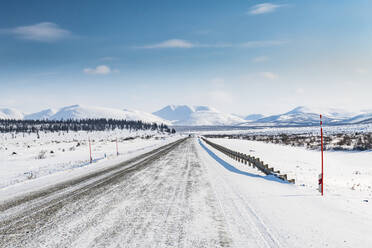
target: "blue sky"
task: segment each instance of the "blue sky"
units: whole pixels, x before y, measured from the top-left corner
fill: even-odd
[[[2,1],[0,11],[0,106],[16,108],[25,112],[31,112],[46,108],[77,104],[138,109],[151,112],[169,104],[209,105],[226,112],[243,114],[283,112],[299,105],[319,107],[337,107],[353,110],[372,108],[369,99],[372,88],[372,2],[367,0],[353,1],[340,0],[256,1],[193,0],[185,1],[20,1]]]

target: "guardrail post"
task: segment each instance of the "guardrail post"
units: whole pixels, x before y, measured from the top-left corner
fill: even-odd
[[[278,176],[282,178],[282,179],[287,180],[287,175],[285,174]]]

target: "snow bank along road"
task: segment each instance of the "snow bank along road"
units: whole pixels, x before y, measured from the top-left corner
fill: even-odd
[[[349,209],[341,209],[332,201],[328,202],[313,193],[289,184],[278,182],[262,175],[252,168],[239,168],[233,171],[225,169],[234,161],[196,139],[191,138],[180,140],[120,164],[114,168],[88,175],[77,180],[66,182],[32,194],[0,204],[0,247],[327,247],[370,247],[372,239],[369,234],[372,229],[372,221],[370,217],[355,213]]]

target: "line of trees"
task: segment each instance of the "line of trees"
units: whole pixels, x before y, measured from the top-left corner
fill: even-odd
[[[306,133],[300,134],[287,134],[283,133],[281,134],[266,135],[260,134],[261,135],[251,134],[217,134],[205,135],[206,138],[218,138],[241,139],[249,140],[254,141],[262,141],[268,143],[281,144],[293,146],[305,147],[312,150],[319,150],[321,142],[320,135],[310,134]],[[349,133],[327,134],[324,137],[324,150],[357,151],[361,151],[372,150],[372,133],[368,132],[362,133],[355,132],[357,133]]]
[[[135,131],[140,130],[151,130],[169,133],[175,133],[175,129],[170,129],[167,125],[163,124],[152,123],[148,123],[140,121],[107,119],[102,118],[102,119],[64,120],[0,120],[0,133],[9,133],[13,132],[20,133],[22,132],[27,133],[36,133],[40,131],[48,131],[52,132],[65,131],[98,131],[113,130],[117,129],[121,130],[126,129]]]

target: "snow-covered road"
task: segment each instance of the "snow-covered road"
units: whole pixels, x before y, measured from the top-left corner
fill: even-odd
[[[180,142],[176,142],[121,164],[115,168],[81,180],[77,183],[67,183],[62,187],[41,193],[0,206],[0,247],[326,247],[368,247],[372,240],[368,235],[372,229],[371,220],[338,208],[332,200],[330,205],[315,194],[293,185],[278,182],[262,175],[252,168],[239,168],[243,173],[229,171],[225,167],[234,162],[196,139],[190,138]]]
[[[189,139],[179,144],[173,145],[164,150],[154,153],[131,164],[124,164],[120,170],[99,175],[100,179],[90,183],[83,182],[73,186],[73,190],[67,188],[28,202],[2,209],[0,228],[0,247],[210,247],[229,246],[231,241],[229,237],[224,219],[213,191],[206,177],[205,168],[197,158],[195,142]]]

